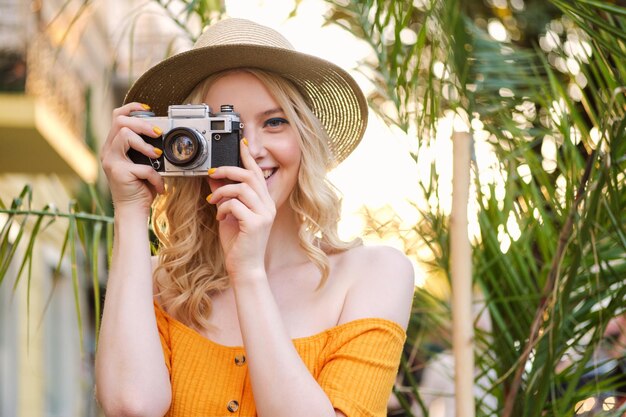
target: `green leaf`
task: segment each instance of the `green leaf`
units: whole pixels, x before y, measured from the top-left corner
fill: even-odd
[[[99,269],[100,245],[101,241],[102,223],[96,222],[93,226],[93,234],[91,250],[91,255],[92,267],[91,271],[93,291],[94,303],[95,328],[96,346],[97,346],[99,334],[101,317],[101,301],[100,290]]]
[[[69,227],[68,240],[70,252],[71,268],[71,275],[77,321],[79,333],[81,352],[83,351],[84,347],[82,319],[80,304],[80,289],[78,273],[76,240],[77,232],[76,218],[72,216],[69,219]],[[74,209],[73,203],[71,203],[69,211],[72,213]]]

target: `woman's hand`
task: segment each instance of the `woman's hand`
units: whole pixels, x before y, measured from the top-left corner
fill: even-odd
[[[264,264],[265,252],[270,232],[276,213],[276,206],[268,191],[263,173],[251,155],[244,139],[241,143],[241,158],[244,168],[229,166],[223,166],[210,171],[210,185],[213,192],[207,200],[213,204],[217,204],[217,219],[219,223],[219,233],[225,257],[225,266],[232,280],[237,281],[244,280],[248,277],[258,276],[257,272],[264,271]]]
[[[150,107],[137,103],[130,103],[113,110],[112,125],[106,140],[101,150],[101,162],[110,186],[114,206],[117,210],[121,208],[136,208],[148,212],[156,194],[164,192],[164,183],[162,177],[150,166],[133,163],[126,154],[131,147],[150,158],[158,158],[161,150],[153,148],[138,135],[142,134],[152,137],[157,137],[162,133],[159,128],[151,124],[149,120],[130,116],[130,112],[145,110]]]

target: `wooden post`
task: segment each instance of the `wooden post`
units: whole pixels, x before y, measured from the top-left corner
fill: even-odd
[[[472,297],[472,252],[468,234],[468,207],[470,176],[470,165],[472,142],[471,133],[455,131],[452,136],[453,146],[453,174],[451,222],[450,227],[450,253],[451,259],[453,346],[455,369],[455,417],[475,417],[474,388],[474,357]]]

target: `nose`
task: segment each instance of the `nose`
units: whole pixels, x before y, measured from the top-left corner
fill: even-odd
[[[265,155],[266,151],[263,142],[262,135],[256,134],[253,132],[245,131],[244,136],[248,143],[248,148],[251,155],[256,161],[261,158]]]

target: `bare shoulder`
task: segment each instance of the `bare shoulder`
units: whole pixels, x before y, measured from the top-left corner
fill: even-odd
[[[414,271],[413,266],[407,257],[400,251],[394,248],[386,246],[358,246],[344,253],[341,261],[343,273],[353,278],[347,293],[340,319],[340,323],[346,322],[361,318],[377,317],[393,321],[405,328],[408,324],[414,292]]]

